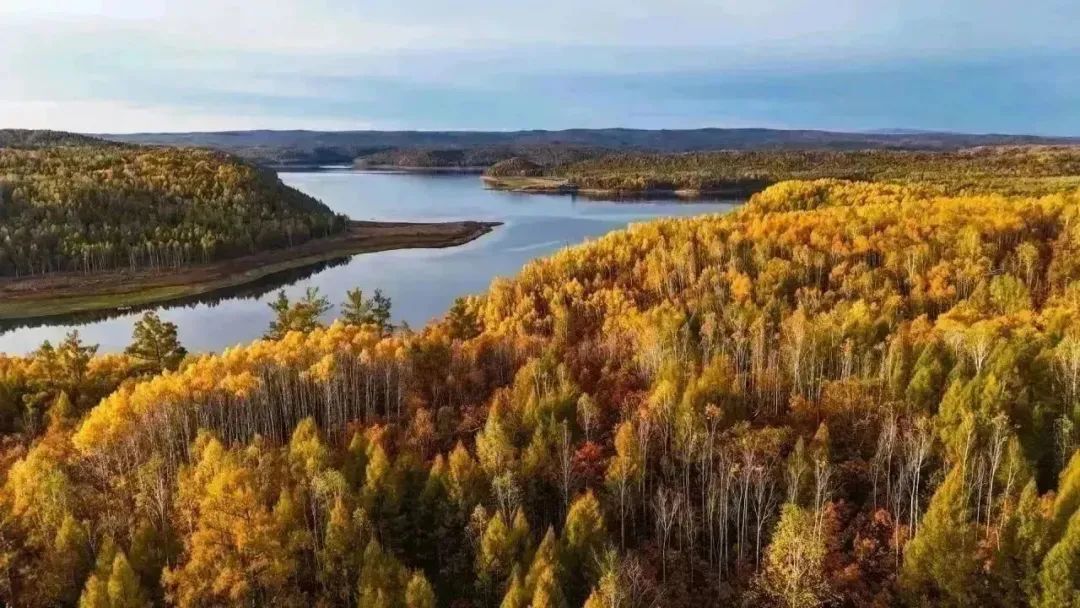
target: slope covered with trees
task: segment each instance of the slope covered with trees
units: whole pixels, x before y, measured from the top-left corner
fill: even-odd
[[[384,323],[386,304],[351,293],[345,321],[321,328],[305,311],[326,309],[315,292],[299,303],[277,302],[273,338],[212,355],[191,356],[161,376],[122,374],[115,391],[86,413],[82,404],[100,394],[80,390],[131,359],[90,357],[85,372],[71,373],[68,354],[53,369],[48,353],[4,361],[0,399],[38,402],[48,424],[9,436],[0,499],[0,597],[16,606],[96,605],[549,606],[1076,606],[1080,590],[1080,192],[1068,191],[1039,197],[945,196],[920,186],[821,180],[774,185],[732,215],[643,223],[528,265],[517,278],[497,281],[486,295],[459,300],[444,319],[418,332],[394,331]]]
[[[35,148],[59,146],[83,146],[106,147],[119,147],[123,144],[79,134],[61,131],[45,130],[13,129],[0,129],[0,148]]]
[[[382,168],[419,169],[458,169],[481,170],[509,159],[520,158],[545,166],[555,166],[577,162],[610,153],[602,149],[577,146],[552,144],[548,145],[516,146],[482,146],[448,149],[415,148],[397,148],[364,155],[357,158],[354,165],[359,168]]]
[[[677,190],[751,194],[779,181],[827,178],[927,185],[950,194],[997,192],[1008,194],[1044,194],[1080,186],[1080,146],[1014,146],[973,148],[955,151],[860,150],[852,151],[812,150],[765,150],[708,152],[681,154],[615,154],[549,168],[545,175],[557,181],[556,186],[561,189],[627,192]]]
[[[588,129],[509,131],[272,131],[265,130],[179,133],[147,133],[104,135],[109,140],[140,144],[208,147],[232,153],[253,161],[273,165],[318,165],[350,163],[353,159],[387,150],[457,150],[468,151],[502,147],[585,148],[665,153],[711,150],[812,149],[853,150],[872,149],[950,150],[983,145],[1074,144],[1078,138],[936,132],[863,133],[749,128],[662,129],[658,130],[612,128],[608,129]]]
[[[19,276],[66,271],[92,272],[119,269],[163,269],[225,259],[300,243],[345,230],[346,222],[318,201],[282,184],[272,173],[220,153],[193,149],[156,149],[110,144],[88,145],[81,136],[61,137],[55,133],[45,139],[24,131],[20,147],[0,148],[0,276]],[[14,136],[0,141],[14,142]]]

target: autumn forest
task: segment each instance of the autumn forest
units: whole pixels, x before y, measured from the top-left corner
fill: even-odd
[[[677,181],[768,173],[770,185],[732,213],[641,223],[535,261],[482,294],[459,299],[442,319],[422,328],[394,326],[390,299],[366,285],[338,304],[311,290],[301,299],[278,296],[265,338],[215,354],[186,353],[173,326],[150,313],[139,322],[127,352],[105,355],[74,333],[27,356],[0,356],[0,600],[11,606],[333,606],[375,608],[562,608],[904,606],[1077,608],[1080,604],[1080,192],[1073,182],[1075,155],[1065,148],[1008,149],[964,153],[856,152],[598,157],[565,170],[574,180]],[[245,163],[211,151],[80,146],[0,150],[0,275],[182,263],[313,238],[339,229],[339,218]],[[127,202],[161,200],[153,214],[132,213]],[[322,322],[332,305],[340,319]]]
[[[273,173],[224,154],[194,149],[150,148],[118,145],[86,137],[24,131],[37,137],[0,131],[0,277],[38,275],[64,271],[95,272],[118,269],[173,269],[297,244],[344,230],[345,222],[316,200],[281,184]]]

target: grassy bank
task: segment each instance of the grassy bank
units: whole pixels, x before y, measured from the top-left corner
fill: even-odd
[[[294,247],[263,252],[226,261],[172,270],[154,271],[119,271],[93,274],[59,273],[42,276],[0,279],[0,320],[22,320],[94,311],[117,310],[184,299],[244,285],[281,273],[326,261],[356,254],[407,248],[441,248],[464,244],[491,231],[498,224],[483,222],[412,223],[385,222],[352,222],[347,232]]]

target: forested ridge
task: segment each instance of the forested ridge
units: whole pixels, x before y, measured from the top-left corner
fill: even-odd
[[[12,131],[13,136],[0,139],[0,155],[0,276],[18,276],[65,271],[92,272],[119,269],[164,269],[224,259],[300,243],[344,230],[346,222],[318,201],[282,184],[273,173],[221,153],[203,150],[152,148],[118,145],[69,134]]]
[[[791,149],[820,149],[853,150],[873,148],[927,150],[953,150],[980,145],[1077,144],[1077,138],[995,134],[973,134],[942,132],[852,133],[811,130],[788,130],[747,128],[661,129],[657,130],[613,128],[609,129],[588,129],[508,131],[282,131],[262,130],[182,133],[147,133],[102,135],[113,141],[142,144],[207,147],[226,151],[257,162],[275,165],[300,165],[305,166],[349,163],[360,157],[395,149],[407,154],[409,150],[460,150],[467,154],[501,147],[567,149],[584,148],[663,153],[712,150]]]
[[[543,166],[554,166],[576,162],[610,153],[604,149],[579,146],[554,145],[509,146],[480,146],[456,149],[422,148],[396,148],[359,156],[354,164],[361,168],[373,166],[378,167],[423,168],[474,168],[489,167],[505,160],[516,158],[524,158]]]
[[[1040,196],[944,195],[931,186],[822,180],[778,183],[732,214],[644,223],[532,263],[482,296],[459,299],[444,319],[415,332],[388,326],[387,301],[350,295],[342,321],[321,328],[316,317],[329,306],[314,293],[294,305],[281,297],[270,338],[213,355],[184,355],[173,348],[132,348],[127,355],[97,356],[75,336],[28,357],[0,358],[0,400],[7,430],[0,501],[0,598],[18,606],[465,606],[512,608],[560,606],[1033,606],[1059,608],[1080,606],[1080,192],[1071,190]],[[159,323],[148,323],[138,343],[176,345]]]
[[[647,190],[728,190],[741,187],[753,191],[784,180],[829,178],[929,185],[944,193],[955,194],[995,192],[1020,195],[1046,194],[1080,186],[1080,146],[991,146],[952,151],[862,150],[845,151],[823,150],[771,150],[727,151],[674,154],[615,154],[547,168],[546,175],[567,180],[571,186],[584,190],[638,191]]]
[[[35,148],[60,146],[127,147],[123,144],[79,134],[62,131],[19,129],[0,129],[0,148]]]

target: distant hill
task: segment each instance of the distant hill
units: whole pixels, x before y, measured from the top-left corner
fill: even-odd
[[[611,153],[608,149],[583,147],[567,144],[546,145],[479,145],[475,147],[442,149],[418,148],[396,148],[359,156],[354,163],[359,167],[390,167],[420,169],[427,168],[458,168],[465,169],[490,167],[502,161],[514,158],[526,159],[543,166],[554,166],[586,160]]]
[[[734,150],[662,154],[637,152],[610,154],[569,164],[540,168],[509,160],[494,165],[485,172],[484,181],[489,187],[516,191],[601,193],[624,195],[661,192],[706,193],[722,196],[746,197],[780,181],[795,180],[836,179],[930,186],[951,194],[998,193],[1013,195],[1038,195],[1071,190],[1080,185],[1080,146],[1021,145],[1017,146],[982,146],[954,151],[932,151],[884,149],[845,150]]]
[[[951,150],[984,145],[1055,144],[1080,144],[1080,138],[1050,137],[1019,135],[918,132],[850,133],[810,130],[746,129],[710,128],[687,130],[590,129],[512,131],[507,132],[455,131],[275,131],[263,130],[191,133],[146,133],[99,136],[113,141],[140,144],[207,147],[227,151],[264,164],[290,165],[348,164],[360,157],[391,151],[410,150],[438,151],[433,156],[454,157],[446,150],[471,150],[481,148],[576,148],[621,151],[680,152],[715,150],[784,149],[876,149]],[[510,156],[502,155],[491,163]]]
[[[317,200],[283,184],[273,172],[217,150],[154,148],[119,144],[64,132],[4,131],[0,133],[0,279],[67,271],[162,270],[233,258],[298,244],[345,230],[346,222]]]
[[[117,142],[79,134],[61,131],[16,129],[0,129],[0,148],[13,148],[28,149],[63,146],[104,146],[113,147],[118,146]]]

